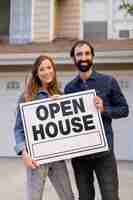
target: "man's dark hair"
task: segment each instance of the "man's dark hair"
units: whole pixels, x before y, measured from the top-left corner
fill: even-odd
[[[74,57],[75,48],[78,46],[83,46],[85,44],[91,49],[91,53],[93,57],[95,54],[94,53],[94,49],[90,43],[91,42],[89,42],[85,40],[79,40],[75,42],[70,51],[70,55],[73,59]]]

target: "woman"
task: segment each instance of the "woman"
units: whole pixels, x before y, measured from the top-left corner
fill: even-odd
[[[27,151],[26,151],[24,131],[22,123],[21,115],[19,109],[18,110],[16,120],[15,128],[14,128],[16,144],[16,151],[18,155],[21,155],[23,161],[27,169],[27,184],[28,200],[42,200],[43,198],[43,190],[47,175],[49,177],[53,185],[61,200],[72,200],[74,199],[69,179],[67,169],[65,163],[65,161],[60,161],[47,164],[40,165],[37,161],[31,159],[28,155]],[[33,66],[32,73],[26,84],[25,90],[21,98],[22,99],[26,102],[29,101],[51,97],[55,95],[60,95],[60,93],[57,82],[56,77],[56,72],[55,65],[50,57],[45,56],[41,55],[43,56],[38,57],[35,62]]]

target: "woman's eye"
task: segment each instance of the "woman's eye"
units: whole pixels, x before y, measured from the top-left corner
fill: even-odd
[[[44,71],[44,69],[40,69],[40,71]]]
[[[53,67],[49,66],[48,65],[47,69],[51,69]]]

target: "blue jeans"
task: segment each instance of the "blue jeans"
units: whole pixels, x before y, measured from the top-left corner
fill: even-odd
[[[101,153],[101,156],[100,154],[87,156],[73,159],[72,162],[76,178],[77,186],[79,190],[79,200],[94,200],[95,198],[94,178],[94,172],[95,172],[98,182],[101,194],[102,200],[119,200],[118,193],[118,179],[116,163],[115,157],[113,151],[111,151],[107,153]]]
[[[59,162],[55,162],[47,164],[42,165],[38,168],[34,170],[28,169],[27,170],[27,200],[42,200],[43,198],[43,193],[45,192],[45,188],[44,188],[47,177],[49,177],[49,178],[57,193],[60,199],[61,200],[74,200],[74,198],[70,182],[66,166],[66,163],[63,161],[57,161]]]

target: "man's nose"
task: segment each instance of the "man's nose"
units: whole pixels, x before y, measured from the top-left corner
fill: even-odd
[[[82,61],[86,61],[87,56],[85,56],[87,55],[83,53],[82,56]]]

